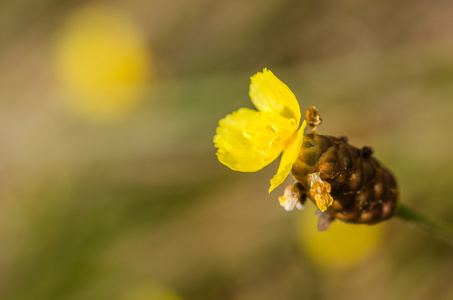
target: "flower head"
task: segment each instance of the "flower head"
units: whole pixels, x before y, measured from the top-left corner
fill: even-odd
[[[250,89],[249,94],[251,99],[257,110],[242,108],[220,120],[214,139],[214,144],[217,149],[217,156],[220,162],[234,170],[244,172],[253,172],[261,169],[276,159],[279,155],[283,153],[277,173],[271,180],[270,192],[283,182],[288,175],[297,159],[303,140],[303,134],[306,122],[299,128],[301,116],[299,104],[292,91],[269,70],[265,69],[251,77]]]

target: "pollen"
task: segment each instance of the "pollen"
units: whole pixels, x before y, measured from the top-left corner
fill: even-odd
[[[331,186],[328,182],[324,181],[320,178],[320,172],[313,173],[309,174],[308,173],[308,177],[310,186],[310,193],[312,197],[315,201],[319,209],[323,212],[330,206],[331,206],[333,202],[333,198],[330,194],[331,190]]]

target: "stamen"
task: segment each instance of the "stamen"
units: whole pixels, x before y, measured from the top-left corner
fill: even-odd
[[[320,178],[320,172],[313,173],[309,174],[308,173],[308,177],[310,186],[310,193],[312,197],[315,201],[319,209],[323,212],[327,209],[327,207],[331,206],[333,202],[333,198],[330,194],[331,190],[331,186],[328,182],[324,181]]]

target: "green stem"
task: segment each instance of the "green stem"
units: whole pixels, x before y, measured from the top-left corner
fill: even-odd
[[[452,245],[453,245],[453,227],[450,226],[444,223],[426,216],[421,213],[414,210],[408,207],[403,204],[400,204],[397,210],[396,215],[398,217],[409,222],[419,225],[425,229],[431,234],[444,241]]]

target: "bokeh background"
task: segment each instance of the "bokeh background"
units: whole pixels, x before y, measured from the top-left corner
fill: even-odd
[[[336,222],[327,232],[317,233],[314,204],[308,203],[304,211],[286,212],[278,204],[277,197],[283,193],[284,185],[268,195],[269,180],[277,170],[277,162],[256,173],[236,173],[217,162],[212,140],[219,119],[241,107],[253,107],[248,97],[249,77],[267,66],[295,92],[303,112],[311,105],[318,106],[324,121],[319,133],[348,137],[353,146],[372,145],[378,158],[394,172],[400,186],[401,201],[433,217],[453,222],[453,141],[453,1],[363,1],[305,0],[244,1],[174,0],[85,1],[21,0],[0,2],[0,299],[114,299],[137,300],[237,299],[453,299],[453,247],[412,225],[395,218],[378,226],[351,226]]]

